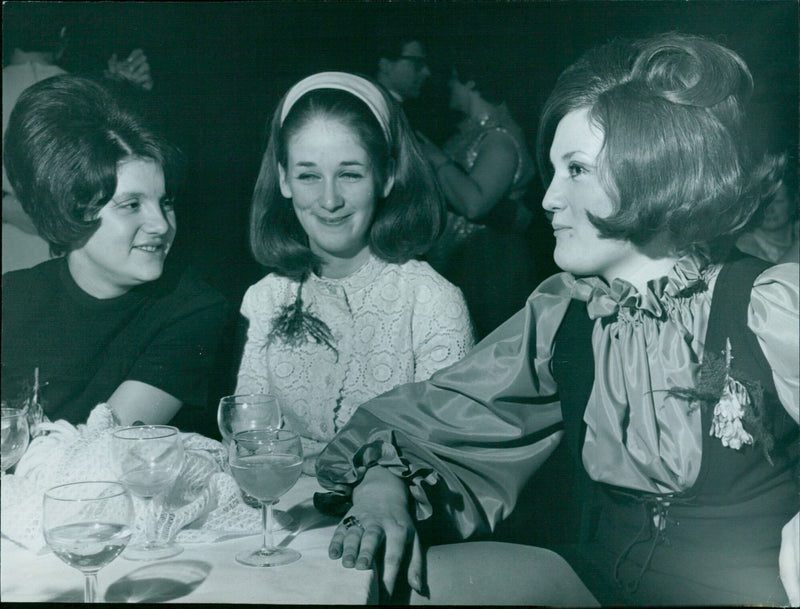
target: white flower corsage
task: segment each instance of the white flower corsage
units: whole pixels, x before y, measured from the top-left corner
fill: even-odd
[[[745,409],[751,406],[751,400],[747,390],[741,383],[732,377],[730,373],[732,356],[730,340],[726,338],[725,361],[725,378],[722,393],[714,408],[710,434],[715,437],[720,438],[723,445],[738,450],[744,445],[753,445],[753,437],[743,427],[742,420],[745,415]]]
[[[774,445],[774,439],[765,425],[765,408],[763,387],[757,381],[753,381],[733,372],[731,364],[733,358],[730,341],[727,339],[723,358],[715,354],[707,354],[700,368],[697,384],[694,388],[675,388],[668,391],[671,395],[688,400],[693,408],[700,407],[705,408],[713,406],[713,415],[708,435],[721,439],[723,446],[740,451],[743,446],[759,444],[767,460],[772,463],[769,453]]]

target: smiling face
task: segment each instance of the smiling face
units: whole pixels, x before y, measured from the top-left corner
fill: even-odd
[[[323,275],[344,276],[357,269],[369,255],[368,236],[376,210],[378,197],[387,197],[393,184],[391,175],[384,186],[379,184],[377,174],[366,150],[354,132],[339,121],[323,117],[313,119],[290,138],[287,144],[287,168],[279,166],[281,191],[284,197],[291,199],[294,210],[301,225],[308,236],[310,250],[323,260]]]
[[[162,273],[165,260],[174,238],[176,230],[175,211],[166,196],[164,174],[160,164],[150,160],[131,158],[119,163],[117,173],[117,187],[112,198],[98,213],[99,226],[84,245],[69,252],[67,256],[69,269],[77,284],[90,295],[103,299],[120,296],[135,286],[158,279]]]
[[[598,275],[610,282],[616,277],[626,278],[634,270],[640,267],[643,256],[629,241],[602,238],[597,229],[589,220],[587,212],[599,217],[606,217],[612,213],[614,206],[612,199],[604,190],[598,175],[597,166],[604,139],[601,131],[589,122],[588,109],[572,111],[562,118],[556,129],[550,152],[554,175],[543,199],[543,207],[552,214],[552,222],[556,239],[554,260],[561,269],[577,275]]]

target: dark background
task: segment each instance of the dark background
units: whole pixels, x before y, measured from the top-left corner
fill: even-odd
[[[711,36],[742,54],[757,81],[751,108],[754,145],[775,150],[797,147],[798,69],[798,5],[795,0],[777,1],[668,1],[464,2],[179,2],[3,3],[3,33],[19,24],[67,24],[72,42],[64,64],[69,71],[100,71],[113,51],[122,59],[135,47],[142,47],[148,55],[156,85],[149,97],[152,106],[162,109],[170,136],[186,151],[190,164],[188,188],[178,207],[178,237],[173,255],[193,261],[237,308],[245,289],[264,274],[248,253],[247,228],[249,201],[263,145],[264,125],[282,95],[297,79],[316,71],[336,69],[373,73],[375,41],[389,34],[410,34],[425,41],[433,75],[425,85],[421,99],[407,106],[413,124],[441,142],[457,119],[446,110],[445,80],[452,62],[458,60],[492,76],[533,146],[539,110],[559,72],[588,48],[618,36],[639,37],[672,29]]]

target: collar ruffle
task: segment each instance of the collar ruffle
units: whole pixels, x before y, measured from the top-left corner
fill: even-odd
[[[623,279],[614,279],[610,285],[597,276],[576,278],[570,289],[571,298],[586,302],[588,313],[591,319],[603,318],[615,315],[622,309],[633,311],[641,311],[657,319],[664,319],[670,309],[665,302],[707,289],[708,261],[702,255],[692,254],[680,258],[667,275],[648,281],[645,293],[641,293],[630,283]]]

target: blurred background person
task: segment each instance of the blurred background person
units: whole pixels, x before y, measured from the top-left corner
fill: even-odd
[[[240,308],[249,325],[238,376],[237,393],[272,392],[280,398],[282,410],[291,428],[303,437],[306,473],[313,474],[316,457],[362,402],[402,383],[427,379],[437,370],[460,360],[474,344],[467,307],[459,290],[417,258],[429,248],[444,222],[444,207],[429,165],[419,151],[401,110],[380,87],[365,79],[348,73],[330,72],[314,74],[293,86],[275,111],[253,198],[250,240],[255,259],[274,271],[247,290]]]
[[[398,36],[383,36],[380,40],[380,44],[375,53],[377,60],[377,67],[375,75],[377,82],[387,88],[395,100],[402,104],[408,100],[419,98],[421,94],[422,86],[431,75],[424,47],[421,41],[412,37]]]
[[[448,203],[447,229],[428,254],[427,259],[433,267],[463,290],[480,338],[485,336],[523,306],[538,281],[544,278],[543,265],[537,262],[527,231],[535,216],[529,207],[528,188],[536,172],[522,129],[513,119],[506,104],[502,100],[504,79],[490,76],[489,70],[483,70],[480,76],[464,77],[467,68],[453,68],[449,79],[450,107],[464,117],[441,149],[422,134],[418,133],[425,153],[431,163]]]
[[[778,187],[767,195],[749,227],[736,241],[736,248],[741,252],[775,263],[800,261],[800,222],[797,218],[800,214],[800,201],[798,197],[798,183],[797,166],[788,155],[783,154],[780,161]]]

